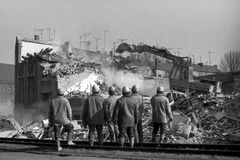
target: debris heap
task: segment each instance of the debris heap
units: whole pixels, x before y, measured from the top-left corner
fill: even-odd
[[[173,112],[174,120],[173,119],[172,129],[168,131],[166,138],[166,142],[171,143],[203,143],[220,144],[224,144],[233,143],[230,141],[240,141],[239,137],[237,136],[240,132],[240,97],[231,95],[232,96],[225,96],[195,95],[187,98],[181,97],[176,99],[175,104],[172,108]],[[145,103],[145,112],[144,121],[148,121],[144,124],[144,128],[145,140],[150,142],[151,140],[152,127],[151,124],[151,109],[150,102],[146,100]]]

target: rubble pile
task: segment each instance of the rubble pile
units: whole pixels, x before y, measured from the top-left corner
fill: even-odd
[[[239,138],[236,140],[236,136],[232,136],[240,133],[240,98],[236,96],[225,96],[195,95],[187,98],[181,97],[175,101],[175,105],[172,107],[174,120],[170,127],[169,124],[169,130],[166,136],[166,143],[203,143],[222,144],[226,144],[230,143],[230,137],[234,137],[234,140],[239,142]],[[152,131],[151,120],[151,108],[150,104],[149,99],[144,99],[145,103],[145,111],[143,125],[145,137],[145,142],[151,142],[151,135]]]
[[[101,69],[102,65],[98,63],[92,62],[86,62],[83,57],[78,57],[81,55],[73,54],[75,53],[65,51],[65,52],[61,51],[61,50],[56,53],[52,52],[52,49],[47,48],[44,50],[42,50],[38,53],[34,53],[34,55],[28,54],[27,53],[27,57],[23,57],[23,59],[27,61],[31,61],[32,59],[32,63],[36,63],[36,60],[40,65],[42,69],[42,73],[44,77],[53,77],[57,78],[58,86],[66,89],[67,93],[65,94],[70,94],[70,93],[75,91],[80,93],[87,92],[85,93],[90,93],[90,89],[93,85],[98,83],[102,83],[103,79],[102,72],[101,74]]]
[[[84,58],[76,58],[73,53],[51,53],[52,49],[46,48],[48,49],[42,50],[37,54],[34,55],[41,61],[41,64],[44,68],[43,75],[50,75],[59,77],[63,77],[67,75],[78,74],[82,73],[86,71],[91,72],[99,72],[98,68],[102,65],[94,62],[86,62],[82,59]]]

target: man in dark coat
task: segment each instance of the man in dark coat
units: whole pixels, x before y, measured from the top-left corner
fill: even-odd
[[[167,116],[169,119],[169,121],[172,121],[173,117],[172,113],[170,108],[168,99],[163,95],[164,89],[162,86],[157,88],[157,94],[151,98],[152,114],[153,129],[152,138],[152,142],[156,143],[156,139],[157,133],[160,126],[160,142],[164,141],[165,135],[167,124]]]
[[[111,86],[110,86],[108,91],[109,93],[109,97],[104,101],[103,105],[104,111],[106,118],[107,125],[109,130],[110,140],[111,142],[118,141],[118,129],[116,123],[112,122],[112,117],[115,105],[118,98],[115,94],[115,87]]]
[[[139,114],[138,118],[137,127],[137,134],[135,134],[139,136],[136,136],[136,140],[135,140],[136,142],[138,137],[138,142],[141,143],[143,143],[143,136],[142,121],[142,117],[144,108],[143,103],[143,97],[138,93],[139,91],[139,86],[135,85],[133,86],[132,87],[132,96],[136,101],[138,109]]]
[[[92,88],[92,95],[88,96],[84,104],[84,107],[82,117],[82,118],[84,126],[85,128],[87,124],[89,127],[89,142],[92,147],[94,143],[94,135],[95,129],[97,130],[99,146],[103,144],[103,133],[102,135],[103,127],[104,122],[105,124],[105,119],[104,115],[103,106],[104,99],[99,93],[100,89],[98,85],[94,85]]]
[[[72,117],[72,112],[71,107],[69,101],[65,98],[63,97],[64,93],[64,90],[62,89],[58,89],[58,97],[52,100],[50,105],[49,114],[49,120],[50,126],[54,127],[55,139],[57,143],[57,148],[59,152],[60,150],[61,152],[62,148],[60,145],[60,134],[62,126],[63,126],[63,129],[68,132],[68,145],[74,145],[73,141],[72,143],[73,128],[74,128],[72,124],[71,125]]]
[[[122,148],[124,145],[124,139],[126,132],[128,136],[130,141],[131,147],[134,147],[134,143],[135,127],[138,121],[138,111],[137,104],[134,98],[132,98],[131,94],[131,90],[127,87],[123,87],[122,92],[123,96],[117,100],[114,110],[112,119],[115,123],[117,121],[119,129],[120,144]]]

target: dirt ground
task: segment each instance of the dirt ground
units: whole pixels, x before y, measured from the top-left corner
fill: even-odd
[[[177,154],[163,153],[157,153],[135,152],[112,151],[101,150],[97,150],[75,149],[71,149],[65,148],[60,152],[56,152],[54,148],[50,147],[42,147],[25,145],[7,144],[0,144],[0,160],[13,160],[17,159],[18,160],[46,160],[44,159],[53,160],[108,160],[112,159],[116,160],[125,159],[129,160],[133,159],[142,160],[146,160],[150,159],[155,160],[159,159],[164,160],[205,160],[209,159],[218,160],[235,160],[240,159],[240,157],[230,157],[220,156],[198,155]]]

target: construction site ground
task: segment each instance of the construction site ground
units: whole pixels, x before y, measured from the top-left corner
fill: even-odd
[[[57,152],[55,148],[51,147],[41,147],[32,145],[32,146],[28,145],[8,144],[0,144],[0,159],[9,160],[17,159],[20,160],[30,160],[35,159],[40,160],[44,159],[53,160],[66,160],[64,159],[73,160],[92,160],[99,159],[97,160],[114,159],[135,159],[144,160],[151,159],[155,160],[159,159],[164,160],[176,160],[174,159],[181,160],[192,160],[190,159],[201,160],[211,159],[218,160],[233,160],[240,159],[240,157],[213,156],[207,155],[200,155],[192,154],[194,155],[184,154],[162,153],[158,153],[136,152],[116,151],[98,150],[76,149],[72,149],[64,148],[61,152]]]

